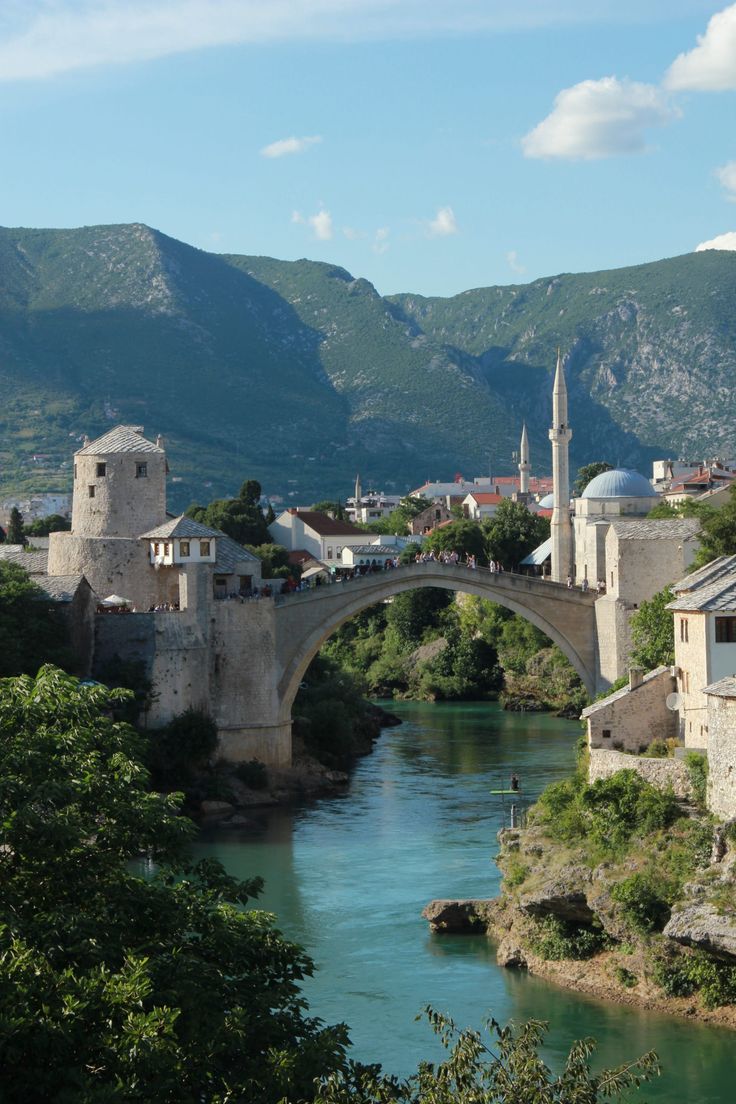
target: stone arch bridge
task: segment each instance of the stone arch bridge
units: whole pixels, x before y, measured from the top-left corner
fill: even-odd
[[[344,622],[367,607],[409,589],[432,587],[468,593],[492,600],[521,615],[547,634],[569,659],[592,697],[601,684],[596,626],[595,595],[537,578],[431,562],[408,565],[304,592],[256,601],[212,601],[211,584],[194,566],[180,574],[181,611],[176,613],[138,613],[123,617],[97,616],[95,628],[95,662],[101,666],[124,659],[142,661],[154,686],[148,724],[156,727],[189,707],[209,712],[217,726],[222,756],[236,762],[256,758],[269,765],[283,766],[291,764],[291,712],[294,699],[307,667],[325,640]]]

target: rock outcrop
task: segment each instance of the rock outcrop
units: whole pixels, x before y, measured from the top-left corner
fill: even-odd
[[[431,931],[451,933],[483,933],[487,930],[489,913],[492,903],[490,899],[437,899],[430,902],[422,912],[422,916],[429,921]]]
[[[697,948],[726,959],[736,959],[736,917],[731,913],[722,913],[712,904],[704,901],[686,904],[674,910],[663,932],[664,936],[680,944]]]

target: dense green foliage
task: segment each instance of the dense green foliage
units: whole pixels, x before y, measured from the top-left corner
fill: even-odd
[[[660,886],[648,875],[638,872],[613,885],[610,896],[621,906],[621,911],[630,928],[641,935],[662,929],[669,918],[670,910],[665,894]]]
[[[346,769],[358,754],[369,750],[372,741],[379,733],[380,729],[371,707],[364,699],[365,686],[359,675],[342,668],[328,655],[320,653],[312,661],[305,674],[303,683],[297,694],[292,711],[295,735],[309,753],[329,768]]]
[[[594,926],[577,925],[553,915],[549,915],[537,921],[532,939],[532,947],[539,956],[546,960],[561,960],[565,959],[580,960],[592,957],[605,947],[609,941],[600,925]]]
[[[655,594],[649,601],[642,601],[639,607],[631,617],[632,648],[631,659],[632,663],[648,671],[660,666],[670,666],[674,664],[674,616],[666,607],[675,598],[670,586]]]
[[[298,566],[289,564],[289,554],[287,549],[280,545],[271,543],[266,543],[259,545],[246,545],[248,550],[260,558],[262,566],[262,579],[286,578],[289,574],[299,578],[301,572]]]
[[[248,480],[243,485],[238,497],[230,499],[216,500],[203,507],[196,504],[189,506],[186,512],[188,516],[204,525],[223,532],[242,545],[260,546],[269,543],[269,536],[264,516],[259,504],[261,489],[258,481]]]
[[[159,729],[149,730],[149,748],[148,759],[156,787],[165,790],[183,790],[189,787],[194,776],[203,769],[217,749],[217,727],[210,717],[198,710],[190,709],[170,720],[168,724]]]
[[[584,465],[579,469],[573,485],[573,492],[577,495],[581,495],[587,486],[596,476],[612,469],[612,465],[605,461],[596,461]]]
[[[62,616],[20,565],[9,561],[0,560],[0,677],[22,674],[35,674],[45,661],[67,666],[74,661],[69,648],[66,626]]]
[[[525,286],[480,288],[445,299],[408,295],[381,297],[369,283],[332,264],[206,254],[139,224],[62,230],[0,229],[0,309],[6,353],[0,367],[1,491],[70,489],[70,434],[104,432],[111,405],[119,420],[163,432],[176,483],[170,489],[173,510],[207,497],[226,498],[237,492],[237,472],[248,470],[273,494],[294,491],[300,502],[349,494],[358,470],[377,486],[395,480],[400,490],[460,470],[474,474],[487,470],[489,440],[494,444],[494,468],[510,472],[523,418],[527,419],[534,470],[545,468],[550,390],[557,346],[577,351],[567,366],[575,464],[607,455],[645,471],[651,455],[718,453],[736,413],[728,385],[720,406],[722,430],[713,430],[711,398],[734,354],[733,305],[736,261],[727,251],[709,251],[621,270],[539,279]],[[705,349],[693,382],[692,349]],[[49,460],[30,462],[40,452]]]
[[[470,1029],[459,1030],[452,1020],[426,1007],[424,1012],[448,1053],[444,1061],[436,1064],[423,1061],[414,1075],[403,1081],[382,1075],[376,1070],[335,1074],[322,1084],[314,1104],[593,1104],[620,1097],[623,1092],[630,1101],[630,1092],[659,1073],[657,1055],[651,1051],[636,1061],[616,1068],[591,1073],[590,1064],[595,1044],[590,1038],[574,1043],[559,1072],[554,1073],[540,1056],[547,1028],[543,1022],[531,1021],[518,1027],[502,1027],[493,1019],[485,1026],[490,1039],[486,1043],[480,1033]]]
[[[660,790],[646,782],[634,770],[626,769],[588,785],[578,777],[552,784],[542,794],[536,807],[538,820],[554,838],[570,842],[584,842],[594,856],[621,854],[633,837],[642,837],[673,824],[682,814],[674,795],[670,792]]]
[[[17,507],[13,506],[11,510],[5,536],[6,543],[16,545],[22,545],[26,543],[23,520],[22,515]]]
[[[700,545],[694,561],[693,567],[703,566],[717,557],[736,553],[736,484],[731,484],[728,501],[718,509],[700,504],[698,512],[700,519]]]
[[[506,570],[514,570],[524,558],[540,544],[548,538],[550,533],[550,523],[548,519],[531,513],[523,503],[514,502],[510,499],[504,499],[499,505],[494,516],[483,524],[486,556],[490,559],[500,562]]]
[[[25,537],[46,536],[53,532],[67,531],[71,530],[71,520],[58,514],[53,514],[36,520],[28,525],[24,526]]]
[[[191,867],[185,856],[193,825],[176,815],[176,798],[151,793],[143,766],[144,738],[109,715],[108,701],[126,692],[82,685],[53,667],[44,667],[36,680],[25,677],[0,683],[0,814],[4,888],[0,905],[0,1095],[6,1103],[137,1102],[275,1104],[285,1096],[296,1101],[312,1096],[312,1079],[342,1066],[347,1033],[341,1028],[326,1028],[306,1015],[298,983],[312,968],[307,957],[275,931],[272,918],[247,907],[260,888],[258,879],[238,883],[211,860]],[[148,858],[146,877],[136,872],[132,864],[140,855]]]
[[[682,955],[675,957],[663,957],[656,962],[653,971],[654,979],[668,997],[686,997],[699,992],[706,1008],[714,1008],[723,1005],[736,1003],[736,966],[721,961],[701,952],[695,952],[690,955]]]

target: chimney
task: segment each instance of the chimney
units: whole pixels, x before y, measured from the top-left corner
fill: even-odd
[[[297,508],[293,507],[288,509],[288,513],[295,516],[298,512]]]
[[[629,670],[629,689],[634,690],[642,684],[643,680],[643,670],[638,667],[631,667]]]
[[[159,433],[156,438],[156,446],[159,448],[163,448],[163,436]]]

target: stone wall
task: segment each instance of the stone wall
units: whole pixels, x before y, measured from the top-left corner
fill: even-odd
[[[655,740],[664,740],[677,737],[678,729],[677,714],[666,707],[666,697],[675,690],[676,681],[669,667],[661,667],[645,676],[635,686],[631,685],[586,708],[582,715],[587,722],[589,748],[624,751],[636,754],[644,750]]]
[[[90,538],[66,532],[50,534],[49,544],[48,575],[84,575],[100,600],[114,593],[130,600],[137,610],[144,611],[160,603],[176,601],[178,596],[178,571],[164,568],[157,571],[150,563],[149,542],[128,538]]]
[[[608,687],[626,672],[631,648],[630,618],[635,608],[616,598],[614,594],[607,594],[597,600],[595,604],[596,631],[599,661],[599,672],[600,680],[596,689],[600,691]]]
[[[591,750],[588,775],[590,783],[609,777],[622,769],[632,769],[648,782],[661,789],[666,789],[671,786],[676,796],[682,799],[692,798],[692,788],[689,773],[684,761],[677,759],[650,759],[614,751]]]
[[[708,806],[713,813],[725,819],[736,817],[736,699],[711,695],[707,695],[708,707],[707,713],[708,725],[708,791],[707,796]]]
[[[166,456],[161,452],[126,452],[95,456],[74,454],[75,472],[72,517],[72,531],[75,535],[93,537],[129,537],[144,533],[166,521]],[[136,471],[140,464],[145,464],[146,476],[137,478]],[[97,475],[98,465],[104,465],[105,475]]]

